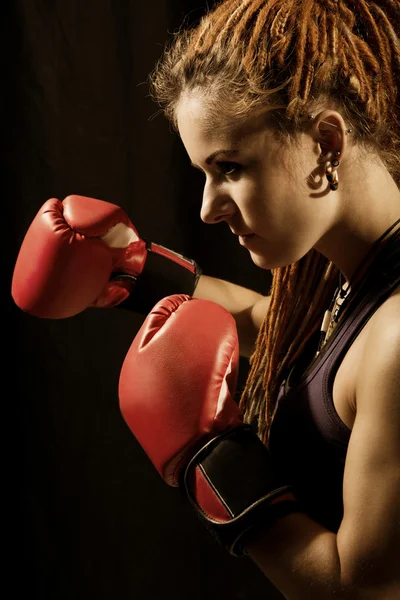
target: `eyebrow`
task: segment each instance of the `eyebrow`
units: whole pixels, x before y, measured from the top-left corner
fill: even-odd
[[[207,157],[205,161],[207,165],[210,165],[212,162],[218,155],[223,154],[229,156],[239,153],[239,149],[219,149],[214,152],[209,156]],[[200,168],[200,167],[192,162],[191,161],[191,166],[196,168]]]

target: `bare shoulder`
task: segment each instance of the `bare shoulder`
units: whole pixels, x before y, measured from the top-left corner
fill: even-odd
[[[360,392],[365,390],[366,386],[375,385],[375,379],[381,386],[384,379],[389,376],[389,380],[400,378],[400,285],[395,290],[376,312],[371,319],[363,349],[360,364],[360,368],[357,375],[357,406],[362,396],[366,396]]]
[[[400,552],[400,505],[398,501],[400,494],[400,439],[398,433],[400,429],[400,293],[397,289],[376,312],[370,320],[368,333],[361,353],[360,368],[357,374],[356,396],[357,410],[347,452],[343,488],[344,518],[338,533],[338,548],[348,567],[351,581],[362,575],[363,581],[359,583],[372,593],[366,598],[400,598],[400,574],[398,568],[398,559]]]
[[[371,325],[369,335],[367,339],[367,345],[373,346],[374,343],[379,341],[383,337],[390,335],[397,335],[400,327],[400,284],[383,303],[376,312],[371,319]]]

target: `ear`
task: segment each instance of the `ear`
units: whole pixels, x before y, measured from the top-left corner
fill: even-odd
[[[313,120],[313,135],[320,147],[321,155],[334,156],[338,156],[342,159],[345,154],[347,147],[347,134],[348,130],[343,118],[338,112],[331,110],[322,110]]]

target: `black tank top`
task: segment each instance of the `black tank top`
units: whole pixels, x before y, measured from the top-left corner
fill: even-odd
[[[315,355],[319,337],[319,331],[310,339],[301,358],[296,364],[280,387],[275,414],[270,431],[269,447],[280,473],[295,486],[296,494],[307,514],[331,531],[337,532],[343,516],[342,484],[347,450],[351,431],[340,418],[334,406],[332,393],[335,375],[347,351],[368,321],[378,308],[400,284],[400,237],[398,233],[385,248],[377,254],[369,268],[362,298],[339,323],[320,354],[305,372],[304,367],[310,363],[310,357]]]

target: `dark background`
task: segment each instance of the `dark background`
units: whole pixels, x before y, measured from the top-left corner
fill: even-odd
[[[124,310],[89,309],[74,318],[56,321],[40,320],[20,312],[9,297],[13,267],[26,230],[42,204],[50,197],[62,198],[74,193],[107,200],[125,208],[141,235],[196,259],[205,272],[267,294],[271,274],[257,269],[224,224],[206,227],[199,218],[203,177],[191,168],[182,144],[162,115],[152,119],[158,108],[149,98],[146,79],[170,34],[181,24],[198,20],[208,4],[201,0],[116,0],[3,0],[1,7],[1,116],[2,134],[1,187],[5,212],[3,232],[6,280],[3,367],[3,466],[3,548],[6,556],[3,585],[4,597],[49,600],[164,598],[203,600],[282,598],[248,558],[234,558],[218,546],[199,523],[179,491],[166,486],[126,426],[119,412],[117,393],[119,372],[125,354],[143,319]],[[241,358],[239,387],[244,384],[249,363]]]

